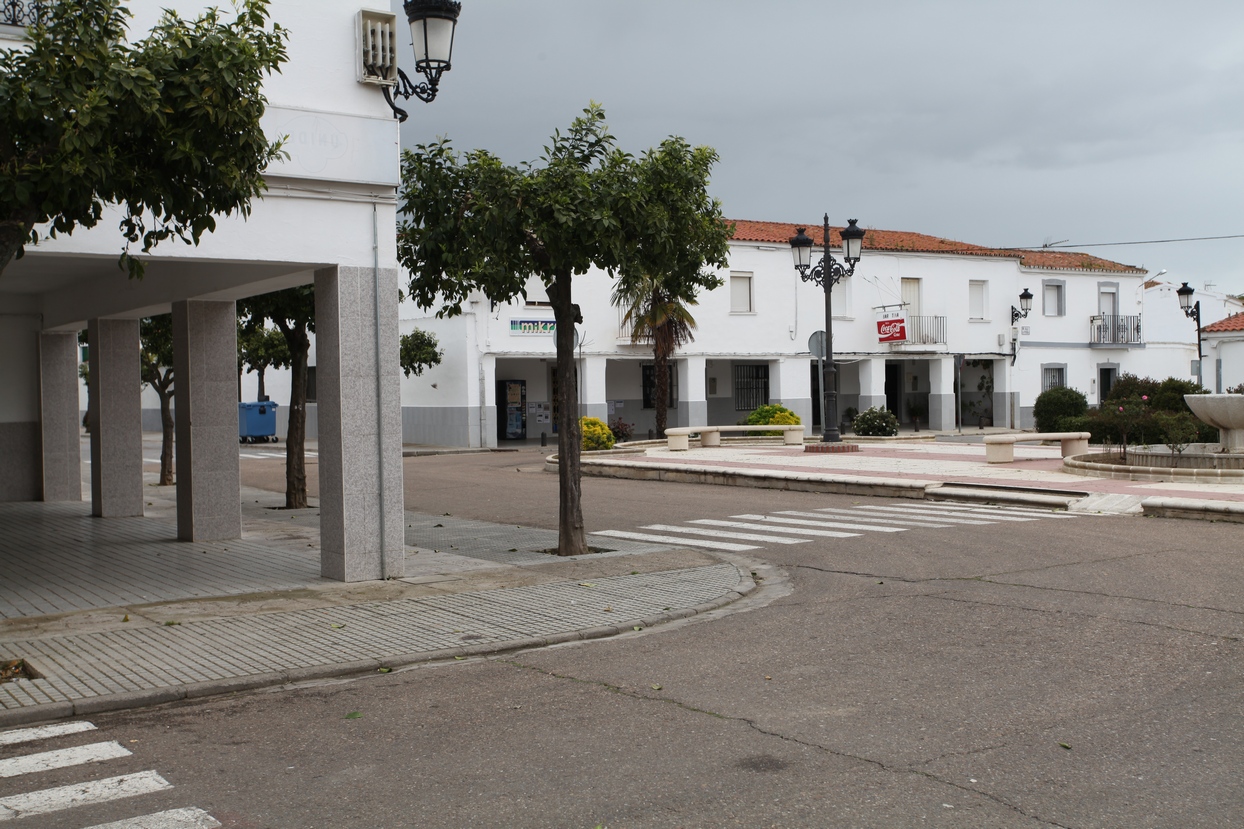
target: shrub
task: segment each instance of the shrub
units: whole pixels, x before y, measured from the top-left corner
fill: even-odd
[[[801,423],[800,418],[792,411],[787,408],[777,404],[770,404],[759,407],[748,415],[744,423],[750,425],[797,425]],[[762,435],[779,436],[784,433],[777,431],[764,431],[757,433]]]
[[[1124,373],[1117,377],[1104,401],[1113,401],[1131,398],[1151,397],[1155,395],[1159,388],[1159,383],[1153,379],[1140,377],[1129,373]]]
[[[609,428],[613,435],[615,442],[626,442],[631,440],[634,432],[634,425],[627,423],[620,418],[618,418],[609,423]]]
[[[1155,410],[1173,413],[1192,413],[1184,398],[1184,394],[1201,394],[1209,392],[1194,381],[1180,379],[1171,377],[1161,381],[1156,392],[1150,397],[1150,402]]]
[[[1244,382],[1236,386],[1230,387],[1225,389],[1225,393],[1232,394],[1244,394]]]
[[[842,423],[849,427],[859,413],[857,408],[853,407],[848,407],[842,412],[841,419]]]
[[[1063,432],[1087,432],[1091,434],[1090,443],[1104,443],[1104,437],[1099,419],[1095,416],[1097,412],[1090,412],[1083,415],[1070,416],[1059,419],[1056,423],[1054,431]]]
[[[873,407],[856,415],[852,423],[852,427],[855,434],[863,436],[894,436],[898,434],[898,418],[886,408]]]
[[[1042,392],[1035,401],[1033,413],[1038,432],[1060,431],[1059,422],[1066,418],[1083,416],[1087,411],[1087,400],[1084,394],[1075,389],[1067,387],[1055,387]]]
[[[1196,442],[1198,435],[1198,422],[1192,415],[1181,412],[1160,412],[1155,415],[1155,420],[1163,441],[1174,455],[1181,455],[1190,443]]]
[[[583,417],[580,421],[582,433],[582,450],[587,451],[612,449],[614,445],[614,436],[608,425],[597,418]]]

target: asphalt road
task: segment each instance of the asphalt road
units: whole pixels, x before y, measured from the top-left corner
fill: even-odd
[[[198,806],[229,827],[723,827],[1216,827],[1244,825],[1244,687],[1240,680],[1244,585],[1239,526],[1125,517],[1047,518],[1032,521],[968,525],[770,546],[747,554],[765,580],[761,591],[719,614],[608,640],[420,668],[367,678],[93,718],[100,735],[49,741],[48,748],[106,738],[131,748],[134,756],[99,764],[98,776],[156,768],[175,788],[143,797],[145,810]],[[524,453],[407,459],[407,506],[413,510],[546,527],[555,526],[556,476],[537,472],[540,454]],[[905,502],[680,484],[584,479],[585,514],[591,530],[753,513]],[[93,806],[54,816],[21,818],[20,829],[84,827],[135,813],[132,806]],[[70,782],[81,769],[41,772],[40,786]],[[18,784],[0,779],[0,797]]]

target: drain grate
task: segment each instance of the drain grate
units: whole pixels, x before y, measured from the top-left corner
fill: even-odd
[[[0,661],[0,683],[10,682],[22,679],[35,679],[41,676],[23,659]]]

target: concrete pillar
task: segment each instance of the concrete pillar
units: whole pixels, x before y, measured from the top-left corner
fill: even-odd
[[[42,477],[41,468],[39,378],[39,333],[42,321],[38,312],[20,313],[22,295],[4,294],[4,313],[0,313],[0,465],[0,502],[17,501],[35,501],[40,498]]]
[[[708,417],[706,383],[706,358],[701,356],[689,356],[675,360],[675,369],[678,379],[679,396],[677,410],[670,413],[669,423],[680,427],[708,425]]]
[[[882,408],[886,407],[885,380],[885,357],[874,357],[861,359],[858,363],[860,394],[858,407],[861,412],[874,407]]]
[[[236,305],[233,301],[182,301],[173,303],[175,454],[178,538],[188,542],[240,538],[241,531],[238,439]]]
[[[478,382],[479,386],[478,392],[481,408],[476,417],[477,425],[480,432],[480,446],[494,449],[498,448],[498,419],[496,395],[497,361],[495,355],[485,354],[480,357]],[[550,423],[548,430],[551,434],[552,428]]]
[[[1019,399],[1017,393],[1012,394],[1011,383],[1011,371],[1009,358],[992,360],[994,389],[992,395],[993,413],[993,423],[994,427],[1018,428],[1019,418]]]
[[[98,517],[127,517],[143,515],[142,443],[141,418],[140,337],[139,320],[93,319],[88,322],[90,377],[90,394],[92,514]]]
[[[348,582],[403,577],[405,560],[399,367],[398,270],[394,268],[329,267],[315,271],[316,332],[321,550],[321,572],[324,577]]]
[[[928,411],[928,427],[934,430],[954,430],[956,422],[956,409],[954,356],[934,357],[928,361],[930,388]]]
[[[76,332],[45,332],[40,334],[40,409],[42,452],[42,501],[82,501],[79,401],[78,348]]]
[[[588,356],[579,361],[579,380],[581,400],[580,416],[597,418],[608,424],[607,378],[606,380],[607,358],[602,356]]]
[[[812,413],[811,376],[806,358],[783,358],[769,361],[770,377],[770,402],[779,403],[794,412],[805,426],[805,435],[811,435]],[[838,411],[841,415],[842,406],[840,402]]]

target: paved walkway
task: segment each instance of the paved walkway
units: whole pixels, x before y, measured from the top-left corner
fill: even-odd
[[[959,441],[948,435],[942,438],[861,444],[858,453],[805,453],[802,447],[764,446],[738,444],[673,452],[662,446],[646,448],[641,454],[586,457],[583,461],[584,474],[677,480],[695,480],[712,483],[896,495],[918,498],[973,498],[986,501],[1050,505],[1058,502],[1072,510],[1120,513],[1148,513],[1231,520],[1244,520],[1244,481],[1223,483],[1135,481],[1095,477],[1064,471],[1059,446],[1016,444],[1013,464],[987,464],[984,443]]]

